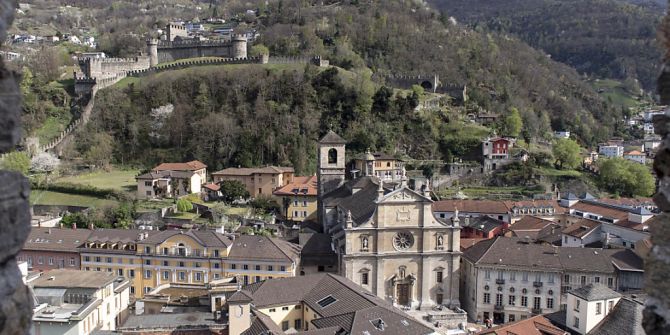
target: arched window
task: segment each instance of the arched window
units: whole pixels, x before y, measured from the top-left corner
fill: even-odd
[[[331,148],[328,152],[328,164],[336,164],[337,162],[338,154],[336,149],[335,148]]]

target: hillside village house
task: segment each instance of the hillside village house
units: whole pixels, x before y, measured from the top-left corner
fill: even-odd
[[[166,197],[178,197],[190,194],[200,193],[202,185],[206,183],[207,173],[205,164],[196,160],[184,163],[163,163],[155,167],[149,172],[136,177],[137,183],[137,195],[138,199],[146,199]]]
[[[127,317],[130,298],[129,290],[130,284],[128,280],[112,273],[102,272],[88,272],[77,270],[58,269],[45,272],[38,278],[30,282],[35,301],[32,327],[30,333],[38,334],[86,335],[102,331],[114,331]]]
[[[624,147],[621,145],[613,143],[609,143],[607,144],[603,144],[599,145],[598,150],[599,155],[601,155],[609,158],[618,157],[623,157],[624,151]]]
[[[403,161],[387,154],[378,152],[372,153],[368,150],[365,154],[361,155],[354,159],[354,169],[359,171],[360,175],[368,175],[375,176],[385,181],[400,181],[403,174]]]
[[[638,150],[634,150],[629,152],[624,153],[623,157],[628,160],[636,162],[641,164],[645,164],[646,162],[646,155]]]
[[[108,229],[98,229],[93,231],[85,243],[80,249],[83,270],[92,271],[111,272],[129,278],[131,282],[130,293],[138,298],[160,285],[168,283],[193,284],[205,284],[220,278],[235,276],[243,283],[254,283],[270,278],[295,277],[300,261],[300,246],[282,240],[263,236],[243,235],[225,235],[211,231],[185,231],[175,230],[159,231]]]
[[[211,174],[214,183],[218,183],[227,180],[233,180],[241,182],[249,193],[251,197],[255,197],[262,195],[272,196],[274,191],[278,188],[282,187],[292,182],[294,178],[294,169],[291,167],[268,166],[260,168],[229,168],[212,173]]]
[[[281,199],[280,204],[282,207],[284,217],[288,220],[300,222],[310,219],[316,220],[317,208],[317,193],[318,189],[317,180],[317,176],[307,176],[303,177],[294,177],[293,181],[273,192],[273,195]]]
[[[483,172],[487,172],[495,170],[504,166],[510,163],[510,154],[509,150],[511,149],[513,144],[509,139],[497,137],[498,138],[489,138],[483,141],[482,140]]]

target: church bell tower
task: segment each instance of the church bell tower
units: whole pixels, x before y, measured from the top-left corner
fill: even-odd
[[[318,215],[319,223],[325,225],[323,213],[325,209],[323,205],[323,198],[325,194],[339,187],[344,183],[345,177],[345,151],[346,141],[341,137],[331,130],[326,135],[322,137],[318,144],[317,168],[318,188]]]

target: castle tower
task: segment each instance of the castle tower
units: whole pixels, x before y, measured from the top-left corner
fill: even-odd
[[[247,40],[246,36],[238,34],[236,34],[232,36],[232,42],[231,57],[234,58],[247,58]]]
[[[150,63],[150,67],[154,67],[159,64],[158,63],[158,48],[157,50],[158,43],[158,39],[157,39],[152,38],[147,40],[147,44],[148,52]]]
[[[317,169],[318,189],[317,193],[318,207],[318,216],[319,222],[325,225],[323,218],[323,213],[325,209],[323,205],[323,199],[324,195],[342,185],[345,179],[345,149],[346,141],[341,137],[331,130],[326,135],[322,137],[318,144]]]

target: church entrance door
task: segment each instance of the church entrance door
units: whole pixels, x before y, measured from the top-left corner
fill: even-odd
[[[398,284],[397,287],[397,301],[399,305],[401,305],[408,306],[409,304],[410,284]]]

